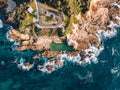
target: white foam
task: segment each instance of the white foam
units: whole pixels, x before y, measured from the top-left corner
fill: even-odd
[[[120,17],[118,16],[114,17],[119,20],[120,20]]]
[[[115,53],[115,51],[113,47],[112,48],[112,55],[116,54]]]
[[[43,66],[39,65],[37,67],[39,71],[41,71],[45,73],[50,73],[54,71],[55,69],[54,65],[53,64],[53,69],[54,70],[50,71],[45,67],[47,66]]]
[[[56,69],[60,68],[64,65],[64,61],[71,61],[77,63],[79,63],[81,59],[81,56],[79,54],[76,56],[69,56],[66,54],[59,54],[58,56],[60,59],[61,64],[60,65],[56,65],[55,61],[53,62],[49,62],[49,61],[45,63],[45,64],[41,66],[42,65],[38,65],[38,70],[41,70],[39,71],[50,73]],[[46,68],[47,65],[52,65],[53,66],[53,70],[52,71],[48,71]]]
[[[97,57],[95,57],[90,60],[95,64],[99,63],[98,62],[98,61]]]
[[[79,54],[76,56],[67,56],[67,60],[70,61],[78,63],[81,59],[81,56]]]
[[[54,65],[55,69],[61,68],[64,64],[64,61],[62,60],[60,60],[60,64],[58,65],[54,64],[56,65]]]
[[[81,57],[79,53],[77,56],[75,56],[69,55],[69,56],[66,54],[60,54],[58,55],[61,59],[64,64],[64,61],[69,61],[80,64],[81,65],[91,64],[91,61],[96,64],[97,62],[98,64],[98,60],[97,57],[104,48],[102,45],[99,49],[94,46],[90,46],[90,48],[85,50],[86,55],[89,55],[87,56],[86,57],[84,61],[80,61],[81,59]],[[88,53],[91,52],[93,53]]]
[[[104,48],[102,45],[98,48],[94,46],[91,46],[90,44],[90,48],[85,50],[85,52],[87,56],[85,59],[85,62],[84,63],[92,64],[91,63],[97,64],[98,62],[97,55],[98,57],[101,52],[102,50],[103,52]],[[80,64],[82,63],[81,61]]]
[[[20,70],[28,71],[35,66],[33,65],[35,64],[33,64],[29,66],[25,66],[24,63],[21,63],[17,65]]]
[[[94,46],[91,46],[90,44],[90,48],[85,50],[85,51],[88,56],[89,52],[92,52],[91,57],[92,58],[98,56],[100,53],[104,48],[102,45],[100,48],[98,48]]]
[[[20,60],[20,64],[23,64],[25,61],[25,59],[21,58]]]
[[[75,56],[69,55],[69,56],[66,54],[59,54],[58,56],[60,57],[62,62],[66,61],[70,61],[75,63],[79,63],[81,59],[81,57],[79,53],[77,56]]]
[[[105,30],[107,31],[103,30],[98,30],[98,32],[97,36],[101,39],[107,38],[111,38],[115,36],[116,34],[117,36],[117,29],[116,31],[115,27],[119,27],[119,26],[111,21],[109,25],[107,26],[112,29],[110,30]]]
[[[86,57],[83,63],[84,64],[91,64],[90,58],[88,57]]]
[[[48,71],[46,67],[39,65],[37,67],[39,71],[46,72]],[[41,69],[40,70],[40,68],[41,68]]]
[[[49,62],[48,60],[48,62],[44,64],[44,66],[51,65],[55,65],[55,61],[53,62]]]
[[[34,63],[29,66],[25,66],[24,61],[25,63],[25,59],[21,58],[19,64],[17,64],[17,66],[20,70],[29,71],[30,69],[34,67]]]
[[[118,72],[118,69],[117,68],[113,68],[112,70],[111,68],[111,73],[114,74]]]
[[[111,69],[111,74],[114,74],[112,75],[116,77],[116,78],[120,77],[120,66],[116,67]]]
[[[17,50],[17,49],[20,45],[20,43],[16,41],[15,40],[12,46],[11,45],[12,50]]]
[[[0,22],[0,28],[3,28],[3,23],[1,19]]]
[[[96,47],[94,46],[89,47],[92,49],[96,57],[97,56],[100,54],[101,50],[100,50]]]
[[[7,40],[11,42],[12,42],[16,41],[10,38],[9,37],[9,33],[7,31],[6,36]]]
[[[120,5],[116,3],[113,3],[113,6],[117,6],[120,10]]]
[[[104,34],[104,35],[106,38],[110,38],[114,37],[117,33],[118,32],[114,29],[115,30],[107,30]]]
[[[116,78],[120,77],[120,63],[118,63],[117,66],[115,65],[117,67],[113,67],[111,70],[111,74],[114,74],[112,75],[116,77]]]
[[[62,58],[67,57],[67,54],[60,54],[57,56]]]
[[[43,65],[39,65],[37,66],[38,70],[43,72],[46,73],[50,73],[56,69],[54,68],[58,68],[59,67],[55,65],[55,61],[51,62],[49,61],[47,62]],[[53,66],[53,70],[51,71],[50,71],[45,67],[50,66],[48,65]]]
[[[60,54],[59,53],[58,58],[59,56],[62,61],[63,62],[67,60],[68,61],[74,62],[80,64],[81,65],[85,65],[93,63],[96,63],[94,64],[98,63],[97,55],[98,57],[102,50],[103,51],[104,50],[104,46],[102,46],[102,45],[98,48],[94,46],[89,45],[90,47],[90,48],[85,50],[86,55],[88,55],[85,59],[84,61],[80,61],[81,59],[81,57],[78,53],[78,56],[69,56],[66,54]],[[101,38],[104,36],[105,37],[110,37],[115,35],[116,33],[114,35],[112,31],[112,33],[104,30],[100,30],[99,29],[98,34],[96,34],[99,39],[100,43],[101,42]],[[115,25],[112,21],[111,24],[108,26],[111,27],[116,26],[116,23]],[[88,53],[91,52],[93,53]]]
[[[120,27],[115,23],[112,22],[114,21],[110,21],[110,24],[107,26],[109,27],[114,30],[115,30],[114,27]]]
[[[79,78],[77,79],[84,80],[86,84],[88,82],[93,82],[93,73],[89,71],[87,73],[83,75],[76,73],[74,74]]]
[[[20,46],[20,43],[13,39],[9,38],[9,33],[7,31],[6,36],[7,40],[11,42],[13,42],[12,49],[15,50],[19,47],[17,46]]]
[[[31,66],[26,66],[23,64],[18,64],[18,68],[25,71],[29,71],[34,65],[33,63]]]

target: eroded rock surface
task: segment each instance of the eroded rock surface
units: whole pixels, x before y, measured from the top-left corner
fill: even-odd
[[[38,37],[38,38],[35,36],[30,35],[26,34],[21,34],[21,33],[14,29],[12,30],[11,30],[7,33],[9,33],[9,38],[14,39],[12,40],[16,40],[20,43],[20,47],[19,45],[18,50],[27,50],[25,49],[37,50],[50,49],[50,45],[52,41],[53,43],[53,41],[57,43],[62,43],[61,39],[57,36],[53,36],[47,37],[48,36]]]
[[[87,13],[78,15],[77,17],[80,21],[78,25],[74,25],[75,29],[74,29],[72,34],[67,36],[68,40],[68,44],[71,45],[73,45],[75,50],[85,49],[89,48],[89,45],[93,45],[97,47],[100,45],[100,42],[96,34],[97,34],[97,31],[103,29],[101,30],[106,30],[110,28],[106,27],[109,25],[111,20],[117,23],[118,24],[120,24],[120,10],[117,6],[113,5],[113,4],[117,2],[117,4],[119,0],[92,0],[90,5],[90,9]],[[117,18],[116,20],[116,16],[118,16]]]

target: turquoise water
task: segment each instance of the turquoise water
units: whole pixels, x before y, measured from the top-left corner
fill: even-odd
[[[118,32],[118,34],[114,37],[113,38],[104,40],[103,43],[105,48],[101,53],[98,58],[99,62],[96,64],[93,63],[86,66],[81,66],[77,64],[67,61],[64,66],[51,73],[52,74],[43,73],[37,70],[36,67],[35,67],[28,72],[19,70],[17,67],[17,65],[12,63],[13,60],[17,58],[21,58],[21,57],[28,61],[32,62],[32,56],[34,53],[38,53],[38,51],[35,51],[27,50],[23,52],[16,51],[12,50],[13,46],[13,42],[9,42],[6,38],[5,36],[7,31],[10,29],[10,26],[6,25],[4,25],[3,28],[0,28],[0,62],[3,61],[5,62],[5,66],[4,64],[0,64],[0,90],[120,90],[120,28],[116,28]]]

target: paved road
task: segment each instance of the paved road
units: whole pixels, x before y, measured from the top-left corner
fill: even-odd
[[[49,11],[44,7],[42,5],[38,0],[37,2],[38,10],[39,18],[39,22],[40,23],[36,24],[39,28],[53,28],[62,27],[62,17],[61,19],[60,15],[56,15],[56,14]],[[53,25],[54,24],[46,24],[42,23],[41,14],[40,16],[41,12],[39,12],[43,10],[45,12],[49,13],[49,14],[54,16],[58,18],[58,23]]]
[[[12,0],[8,0],[7,5],[8,3],[8,6],[6,10],[7,13],[11,12],[15,9],[16,5],[16,3]]]

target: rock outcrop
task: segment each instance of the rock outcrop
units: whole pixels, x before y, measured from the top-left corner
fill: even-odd
[[[33,50],[37,50],[50,49],[50,45],[52,41],[53,43],[53,41],[57,43],[62,43],[61,39],[57,36],[53,36],[47,37],[48,36],[39,37],[33,36],[35,35],[22,34],[18,31],[14,29],[12,30],[11,30],[7,33],[9,33],[9,38],[14,39],[12,40],[16,40],[20,43],[20,47],[19,45],[18,50],[21,50],[19,51],[29,49]]]
[[[117,19],[120,19],[120,8],[119,10],[117,6],[117,8],[112,5],[114,3],[119,1],[117,0],[103,0],[105,1],[99,0],[91,0],[90,8],[89,11],[84,14],[77,15],[79,16],[77,17],[80,21],[78,25],[76,27],[74,24],[75,29],[74,29],[72,34],[70,35],[68,35],[68,43],[69,45],[73,45],[75,50],[85,49],[89,48],[89,45],[93,45],[97,47],[100,45],[100,42],[96,34],[97,34],[97,31],[103,29],[101,30],[105,30],[110,29],[106,26],[108,26],[111,20],[112,20],[119,23],[118,21],[120,20],[116,20],[116,15],[118,16]]]

